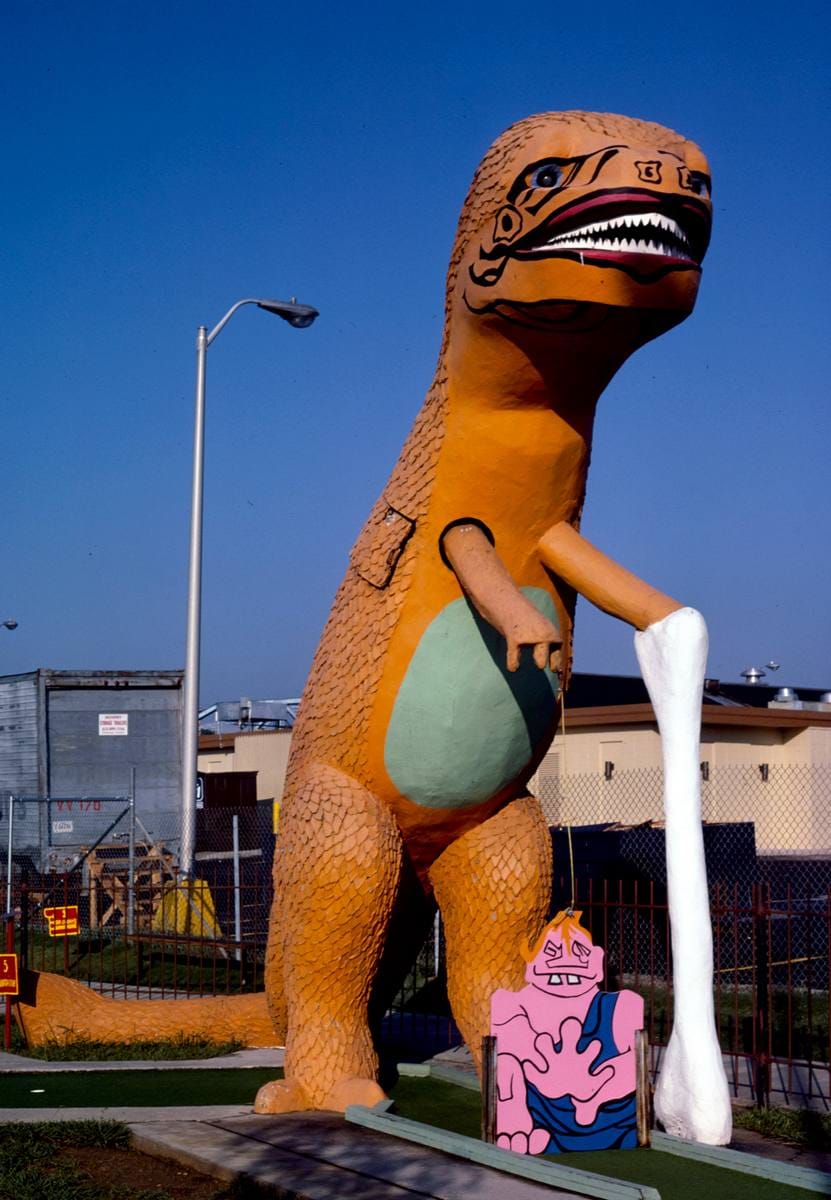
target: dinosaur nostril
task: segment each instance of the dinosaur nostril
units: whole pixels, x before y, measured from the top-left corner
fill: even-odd
[[[511,205],[507,205],[500,209],[496,216],[493,238],[494,242],[509,241],[518,235],[522,227],[522,217],[518,210]]]

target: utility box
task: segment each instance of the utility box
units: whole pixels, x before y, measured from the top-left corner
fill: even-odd
[[[71,671],[40,669],[23,674],[0,677],[0,838],[5,843],[10,796],[27,798],[15,805],[13,840],[15,856],[27,857],[47,870],[51,849],[93,845],[106,831],[130,793],[132,775],[135,770],[136,837],[146,841],[163,841],[178,849],[182,753],[183,671]]]

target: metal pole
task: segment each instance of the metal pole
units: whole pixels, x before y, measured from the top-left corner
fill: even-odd
[[[235,957],[237,961],[241,961],[241,917],[240,884],[239,830],[238,816],[235,812],[232,816],[233,879],[234,893],[234,908],[235,938],[236,944]]]
[[[29,887],[28,870],[24,868],[20,891],[21,922],[20,927],[20,953],[21,967],[28,968],[29,928]]]
[[[195,813],[198,737],[198,713],[202,549],[202,525],[206,359],[208,340],[206,326],[199,326],[196,343],[196,379],[193,466],[188,583],[185,676],[183,723],[183,757],[181,815],[180,872],[186,879],[192,876],[195,835]]]
[[[9,793],[8,810],[8,844],[7,867],[6,910],[9,915],[12,911],[12,879],[13,857],[13,835],[14,813],[14,796]]]
[[[129,935],[133,935],[135,931],[135,803],[136,781],[136,768],[131,766],[130,773],[128,844],[128,889],[127,930]]]
[[[13,997],[7,994],[5,998],[4,1043],[4,1049],[8,1052],[11,1048],[12,1011]],[[6,952],[14,953],[14,916],[10,909],[6,915]]]

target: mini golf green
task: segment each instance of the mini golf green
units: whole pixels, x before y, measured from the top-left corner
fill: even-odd
[[[78,1071],[24,1073],[14,1072],[0,1075],[0,1108],[113,1107],[148,1107],[198,1105],[252,1104],[257,1091],[264,1083],[283,1075],[280,1069],[271,1068]]]
[[[659,1191],[663,1200],[803,1200],[817,1194],[758,1177],[727,1170],[651,1149],[626,1151],[585,1152],[546,1156],[551,1160],[571,1167],[653,1187]],[[474,1138],[480,1137],[480,1093],[438,1080],[420,1077],[402,1077],[393,1091],[396,1115]]]

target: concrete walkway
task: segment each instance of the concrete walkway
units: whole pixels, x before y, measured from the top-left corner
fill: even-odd
[[[247,1116],[212,1121],[196,1125],[176,1121],[165,1125],[132,1125],[135,1146],[149,1154],[164,1155],[228,1181],[242,1177],[278,1189],[278,1195],[303,1200],[527,1200],[574,1200],[575,1193],[515,1178],[423,1146],[417,1146],[350,1125],[336,1114],[300,1113],[274,1117]]]
[[[283,1067],[284,1049],[280,1047],[240,1050],[231,1054],[212,1058],[160,1061],[149,1060],[77,1061],[46,1061],[0,1051],[0,1074],[15,1072],[32,1073],[36,1072],[113,1071],[136,1070],[167,1070],[274,1067]]]

